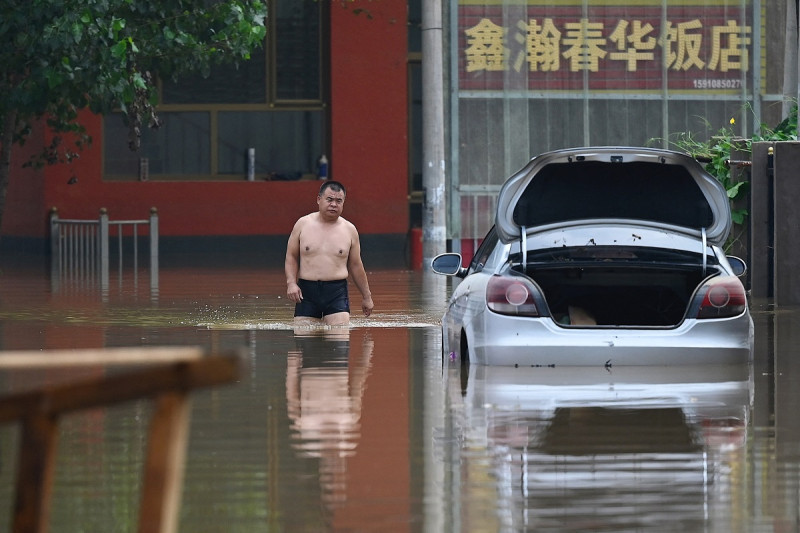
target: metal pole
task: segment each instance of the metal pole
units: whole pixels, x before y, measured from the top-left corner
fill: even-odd
[[[783,84],[782,118],[788,117],[792,107],[797,104],[798,92],[798,32],[796,0],[786,0],[785,5],[784,63]]]
[[[422,98],[423,148],[423,162],[422,177],[424,194],[422,215],[423,235],[423,271],[429,270],[430,261],[436,255],[445,251],[446,230],[444,128],[443,29],[441,0],[422,0],[422,85],[424,89]]]
[[[60,281],[61,261],[61,257],[60,252],[62,244],[61,239],[61,232],[58,221],[58,211],[56,207],[52,207],[50,217],[50,243],[51,247],[50,251],[51,255],[51,285],[53,289],[57,289]]]
[[[121,287],[122,280],[123,268],[123,224],[117,222],[116,226],[117,230],[118,244],[118,281]]]
[[[795,106],[800,106],[800,36],[798,15],[800,15],[800,9],[798,0],[793,0],[793,9],[791,13],[793,16],[792,21],[794,25],[793,38],[794,70],[796,89],[793,96],[793,102],[789,102],[788,108],[784,115],[786,117],[790,116],[791,109]],[[798,126],[796,133],[800,132],[800,126]]]
[[[159,239],[158,216],[158,212],[156,207],[152,207],[150,211],[149,233],[150,247],[150,277],[151,295],[154,296],[158,293],[159,277]]]
[[[101,208],[100,213],[98,230],[100,251],[99,258],[99,263],[101,288],[104,292],[108,290],[109,282],[109,220],[106,208]]]

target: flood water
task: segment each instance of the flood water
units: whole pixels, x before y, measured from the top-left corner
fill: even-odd
[[[753,364],[741,367],[587,368],[512,368],[466,367],[442,357],[439,321],[451,289],[446,278],[404,270],[377,270],[369,273],[377,310],[368,320],[355,315],[350,332],[293,332],[282,271],[253,267],[162,266],[157,289],[151,289],[147,277],[126,270],[104,290],[83,281],[53,283],[44,266],[11,265],[0,272],[0,350],[78,349],[107,347],[201,346],[210,351],[242,350],[247,363],[237,383],[194,391],[179,528],[180,532],[471,531],[584,531],[775,532],[798,531],[800,520],[800,316],[797,309],[773,309],[765,302],[752,303],[757,340]],[[51,532],[135,532],[151,402],[141,400],[61,417],[50,525]],[[0,369],[0,395],[120,371],[101,367],[49,369]],[[15,425],[0,426],[0,532],[10,529],[19,431]],[[361,309],[357,291],[351,288],[351,308]]]

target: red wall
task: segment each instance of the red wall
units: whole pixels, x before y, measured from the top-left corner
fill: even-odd
[[[44,171],[30,168],[21,168],[23,162],[28,160],[35,153],[39,152],[44,143],[44,137],[41,131],[35,131],[23,147],[15,146],[12,152],[12,165],[7,194],[6,204],[0,234],[5,234],[23,237],[38,237],[44,235],[47,208],[44,204]]]
[[[348,190],[344,216],[356,224],[361,234],[406,234],[408,230],[408,171],[406,59],[407,55],[406,2],[380,2],[357,0],[345,4],[331,3],[331,151],[329,155],[332,178],[343,182]],[[63,218],[96,218],[101,207],[107,208],[111,219],[145,219],[153,205],[158,208],[160,234],[167,236],[288,235],[297,217],[316,210],[317,181],[274,182],[103,182],[102,177],[102,118],[85,113],[80,116],[94,140],[93,145],[82,152],[79,160],[67,165],[49,167],[39,172],[13,170],[1,234],[25,237],[47,237],[47,211],[55,205]],[[15,167],[26,158],[15,146]],[[372,18],[353,12],[360,7],[368,9]],[[79,181],[71,185],[66,182],[74,175]]]
[[[348,198],[344,216],[356,224],[361,233],[407,233],[409,226],[408,218],[407,61],[407,2],[358,0],[347,4],[347,9],[340,8],[338,2],[331,2],[332,33],[331,37],[332,137],[332,177],[348,186]],[[354,16],[354,10],[360,7],[369,10],[370,18],[364,13]]]

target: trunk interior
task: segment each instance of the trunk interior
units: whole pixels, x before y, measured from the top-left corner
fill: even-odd
[[[554,320],[563,325],[582,326],[635,326],[664,327],[675,326],[682,322],[694,291],[703,280],[719,271],[713,266],[709,266],[704,274],[701,266],[691,265],[679,265],[661,266],[625,264],[555,265],[529,265],[525,273],[534,280],[542,290]]]

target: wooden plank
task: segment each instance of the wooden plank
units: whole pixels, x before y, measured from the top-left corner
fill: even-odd
[[[145,482],[140,511],[140,533],[173,533],[177,527],[190,412],[189,393],[194,388],[220,384],[237,380],[243,359],[239,353],[202,357],[198,349],[154,350],[149,352],[150,358],[142,357],[142,349],[124,349],[85,354],[76,364],[99,364],[106,364],[116,356],[116,360],[128,363],[151,363],[160,358],[171,362],[129,371],[122,375],[96,377],[75,383],[50,387],[0,398],[0,422],[22,421],[13,528],[13,533],[46,533],[48,526],[58,431],[58,418],[63,413],[147,397],[156,398],[157,404],[152,418],[144,476]],[[45,360],[53,353],[42,353]],[[46,360],[41,366],[51,366]]]
[[[154,397],[160,393],[171,390],[183,390],[220,384],[233,381],[238,377],[242,359],[239,355],[230,354],[205,357],[197,360],[156,366],[128,372],[115,376],[92,378],[75,383],[56,386],[35,391],[0,397],[0,423],[13,421],[34,414],[56,415],[77,410],[108,405],[145,397]]]
[[[20,452],[19,452],[13,525],[13,533],[45,533],[48,528],[53,477],[54,475],[58,430],[56,417],[45,415],[35,415],[26,418],[22,423]]]
[[[186,393],[170,392],[159,396],[151,421],[144,475],[143,489],[140,503],[139,524],[138,533],[173,533],[177,530],[189,427],[190,401]]]
[[[70,366],[117,365],[166,363],[198,359],[204,355],[202,348],[192,347],[139,347],[137,348],[123,348],[68,350],[30,351],[8,351],[0,352],[0,369],[28,369]]]

